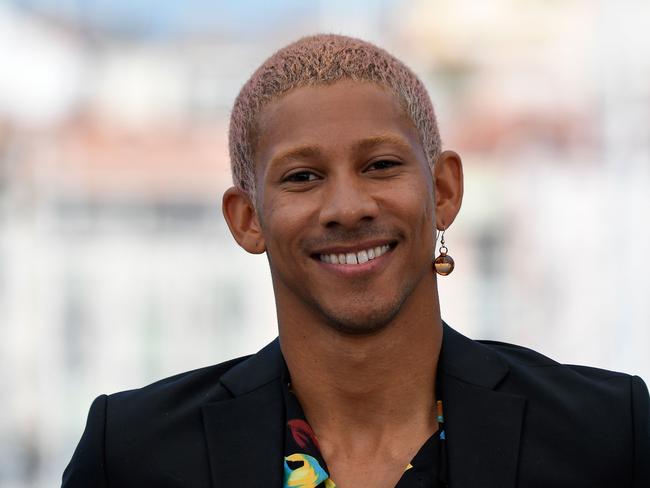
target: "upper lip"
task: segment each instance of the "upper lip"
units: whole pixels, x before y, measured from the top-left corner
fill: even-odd
[[[312,254],[315,255],[350,253],[354,253],[384,245],[388,245],[392,247],[396,243],[396,239],[376,239],[359,243],[349,244],[339,244],[326,247],[315,250]]]

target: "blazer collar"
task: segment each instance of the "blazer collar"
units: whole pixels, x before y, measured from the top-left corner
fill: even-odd
[[[526,398],[496,390],[506,380],[509,372],[508,365],[493,349],[465,337],[443,323],[443,342],[439,364],[439,389],[444,402],[450,487],[512,488],[516,485],[518,454]],[[285,409],[280,381],[285,367],[278,338],[262,350],[229,370],[220,380],[223,395],[231,398],[203,406],[204,427],[209,452],[213,486],[238,486],[243,487],[282,486]]]
[[[230,487],[253,488],[261,486],[281,487],[283,480],[283,452],[285,429],[285,410],[280,381],[284,363],[277,338],[258,353],[238,364],[220,378],[221,395],[232,398],[204,405],[202,409],[204,429],[208,449],[213,487]]]
[[[281,377],[285,367],[285,363],[280,348],[279,338],[276,338],[256,354],[241,362],[226,372],[220,379],[221,384],[235,397],[240,396],[253,391],[264,385]]]
[[[499,391],[496,389],[508,379],[509,367],[497,352],[485,345],[468,339],[445,324],[438,376],[439,388],[444,405],[444,411],[449,472],[449,484],[453,487],[510,488],[516,486],[519,447],[526,400],[524,397]]]
[[[476,386],[493,389],[505,378],[509,371],[509,367],[493,349],[485,345],[467,338],[443,322],[443,342],[438,366],[441,371],[462,381]],[[220,378],[220,382],[232,396],[236,397],[252,391],[269,382],[281,377],[285,367],[278,337],[256,354],[241,362],[229,370]]]
[[[492,349],[461,334],[443,322],[443,340],[438,367],[440,371],[461,381],[485,388],[493,389],[505,378],[509,371],[507,364]]]

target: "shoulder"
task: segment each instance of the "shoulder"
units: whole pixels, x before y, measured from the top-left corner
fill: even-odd
[[[155,477],[164,468],[166,473],[178,472],[192,480],[191,486],[206,486],[200,475],[208,470],[207,461],[203,448],[203,426],[200,407],[213,401],[230,398],[230,393],[221,385],[221,377],[246,360],[246,356],[215,365],[182,373],[163,379],[144,387],[97,397],[91,406],[83,435],[63,476],[63,487],[90,486],[105,487],[111,479],[111,486],[132,486],[132,479],[148,480],[142,486],[161,486],[161,480]],[[174,439],[182,448],[178,450],[169,449],[168,439]]]
[[[560,363],[534,350],[521,346],[498,341],[480,340],[478,342],[493,351],[508,367],[510,371],[509,380],[514,381],[525,378],[541,386],[546,383],[556,389],[561,388],[563,384],[568,388],[577,387],[588,390],[593,389],[602,392],[609,390],[613,392],[619,388],[629,389],[631,384],[637,382],[643,383],[639,377],[624,373],[589,366]]]
[[[517,395],[526,398],[526,419],[524,425],[526,435],[523,442],[522,455],[534,458],[536,453],[541,452],[548,439],[561,439],[569,451],[556,447],[556,453],[547,454],[549,458],[555,456],[570,458],[575,464],[581,459],[605,459],[613,466],[629,466],[624,475],[636,480],[650,480],[650,465],[647,461],[650,457],[650,400],[646,385],[640,377],[624,373],[593,367],[560,363],[536,351],[516,345],[494,341],[476,341],[490,350],[506,365],[508,372],[497,387],[498,391]],[[586,456],[591,451],[592,457]],[[629,447],[621,449],[624,444]]]
[[[538,395],[548,398],[585,394],[584,398],[595,397],[601,398],[609,392],[615,395],[621,393],[621,389],[629,389],[632,382],[641,380],[626,374],[592,367],[562,364],[538,352],[528,348],[503,342],[488,340],[473,340],[461,334],[445,324],[441,358],[442,371],[464,382],[480,386],[530,396]]]
[[[537,374],[545,374],[546,370],[550,375],[568,375],[587,380],[604,381],[611,379],[628,379],[632,376],[625,373],[587,366],[561,363],[537,351],[523,346],[492,340],[477,340],[477,342],[488,348],[497,354],[509,367],[521,370],[529,369]]]
[[[603,414],[604,419],[613,418],[633,420],[636,416],[647,428],[650,404],[646,385],[640,377],[620,372],[587,366],[560,363],[534,350],[517,345],[494,341],[477,341],[494,352],[508,366],[508,373],[498,388],[501,391],[524,395],[533,409],[543,406],[554,409],[556,413],[562,412],[573,418],[587,418],[593,413]]]
[[[129,413],[140,412],[144,414],[151,409],[166,410],[192,405],[199,405],[227,398],[229,393],[219,384],[222,376],[251,356],[243,356],[217,364],[181,373],[161,379],[155,382],[137,389],[127,390],[107,395],[107,405],[110,410],[126,406]]]

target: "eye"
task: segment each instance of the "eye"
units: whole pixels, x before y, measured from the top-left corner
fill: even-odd
[[[298,182],[296,183],[304,182],[308,182],[315,181],[319,177],[311,171],[302,170],[304,171],[298,171],[290,174],[286,176],[283,180],[283,182]]]
[[[395,167],[402,164],[398,161],[383,159],[374,162],[369,165],[366,169],[366,171],[370,171],[383,170]]]

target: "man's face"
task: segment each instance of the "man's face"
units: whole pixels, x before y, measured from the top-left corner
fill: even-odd
[[[417,288],[428,290],[432,288],[431,263],[435,244],[434,205],[432,176],[416,130],[393,94],[375,84],[347,81],[340,81],[332,85],[297,88],[264,108],[258,120],[259,138],[255,153],[257,177],[257,213],[271,269],[280,316],[304,310],[336,329],[350,333],[367,333],[379,330],[390,323]]]

